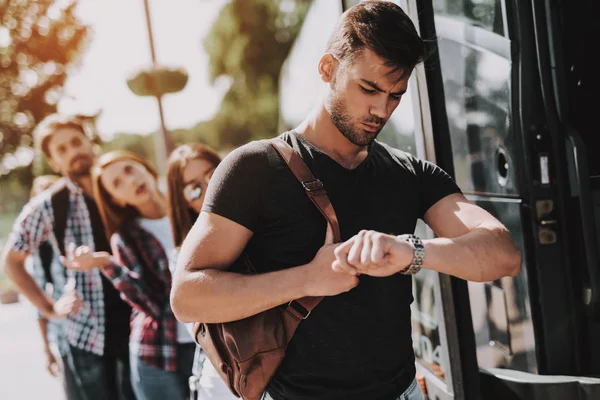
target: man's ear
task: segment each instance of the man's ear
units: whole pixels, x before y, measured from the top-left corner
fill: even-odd
[[[339,63],[337,59],[330,53],[327,53],[323,55],[318,64],[318,69],[322,80],[326,83],[332,83],[334,73],[338,63]]]

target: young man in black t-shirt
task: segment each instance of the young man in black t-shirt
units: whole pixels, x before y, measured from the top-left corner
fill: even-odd
[[[299,127],[280,136],[300,154],[315,177],[322,181],[336,212],[344,244],[323,246],[327,224],[276,150],[264,141],[252,142],[231,153],[215,171],[199,218],[182,247],[172,293],[172,306],[181,321],[225,322],[240,319],[306,296],[326,296],[306,320],[301,322],[288,347],[283,362],[271,382],[264,398],[277,400],[340,399],[423,399],[416,380],[410,321],[411,275],[422,267],[473,281],[489,281],[520,272],[520,254],[507,230],[498,220],[466,199],[449,176],[438,167],[374,140],[406,92],[411,72],[424,56],[424,45],[408,16],[393,2],[367,1],[351,8],[341,18],[318,65],[322,79],[329,87],[326,97]],[[244,250],[261,274],[243,275],[226,271]],[[440,238],[422,241],[412,235],[418,218],[423,219]]]

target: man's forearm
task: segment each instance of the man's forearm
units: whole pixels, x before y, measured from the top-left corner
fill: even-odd
[[[2,254],[0,258],[0,265],[5,273],[18,289],[42,314],[46,316],[51,314],[53,309],[53,303],[37,284],[31,276],[26,270],[24,265],[24,261],[22,256],[7,248]]]
[[[440,238],[424,240],[425,251],[424,268],[452,275],[469,281],[486,282],[492,281],[505,276],[514,276],[519,273],[521,264],[521,255],[509,232],[505,228],[493,226],[488,228],[484,227],[477,228],[466,234],[455,238]]]
[[[179,321],[186,322],[225,322],[239,320],[302,297],[306,296],[305,288],[309,278],[306,266],[301,266],[280,271],[262,274],[248,275],[229,272],[217,269],[204,269],[186,273],[175,282],[171,297],[172,308]]]

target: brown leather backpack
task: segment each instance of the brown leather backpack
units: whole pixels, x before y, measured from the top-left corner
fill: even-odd
[[[195,340],[203,349],[207,357],[235,396],[248,400],[259,400],[284,357],[287,346],[300,322],[307,318],[323,297],[304,297],[241,320],[224,323],[206,323],[198,322],[194,324]],[[326,244],[337,243],[341,241],[337,217],[321,181],[314,177],[300,156],[282,139],[276,138],[268,141],[281,155],[304,188],[306,193],[327,220]],[[230,269],[240,273],[257,273],[243,254],[237,266]]]

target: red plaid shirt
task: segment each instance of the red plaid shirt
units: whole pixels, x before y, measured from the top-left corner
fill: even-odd
[[[142,228],[136,223],[131,223],[119,233],[115,233],[111,239],[111,245],[116,264],[102,269],[102,273],[107,277],[120,292],[123,299],[127,301],[133,308],[131,323],[130,353],[135,355],[147,365],[169,371],[176,371],[177,322],[170,305],[171,276],[168,258],[160,242],[150,233]]]

